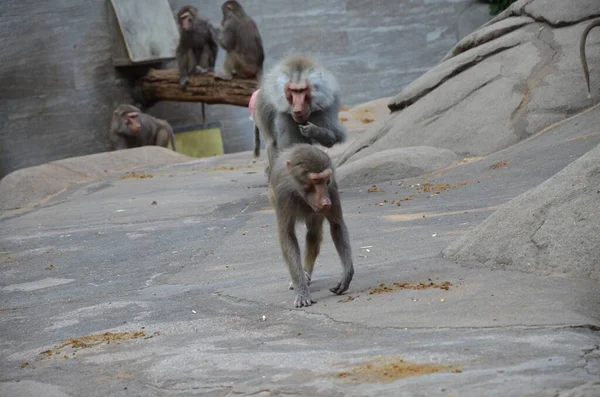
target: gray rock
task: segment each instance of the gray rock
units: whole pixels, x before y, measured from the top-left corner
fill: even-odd
[[[495,24],[483,27],[473,32],[459,41],[456,46],[453,47],[443,59],[442,62],[465,51],[496,39],[507,34],[525,25],[535,22],[532,18],[524,16],[525,17],[515,17],[499,21]]]
[[[22,169],[12,172],[0,180],[0,210],[8,210],[28,207],[40,204],[74,184],[92,180],[103,176],[109,173],[133,169],[137,167],[171,163],[191,160],[191,158],[161,147],[151,146],[139,148],[95,154],[56,161],[37,166]]]
[[[490,23],[516,15],[528,15],[538,21],[547,23],[553,26],[559,26],[578,22],[590,17],[600,16],[600,4],[595,0],[579,0],[575,3],[562,1],[550,0],[521,0],[514,3],[506,10],[493,19]]]
[[[556,395],[558,397],[596,397],[600,395],[600,382],[588,382],[573,389],[562,392]]]
[[[542,276],[518,271],[462,266],[439,256],[441,251],[461,234],[466,233],[509,200],[544,182],[600,142],[598,108],[570,118],[557,127],[483,159],[474,159],[371,193],[361,186],[342,190],[344,216],[350,231],[356,274],[348,292],[339,297],[328,290],[339,278],[339,259],[327,229],[310,290],[318,303],[306,309],[290,310],[293,294],[287,287],[289,278],[277,240],[276,217],[268,201],[263,164],[249,165],[252,153],[220,156],[145,168],[155,177],[141,180],[121,179],[117,173],[74,186],[34,209],[0,214],[0,279],[2,348],[0,396],[79,396],[286,395],[520,397],[582,396],[600,377],[598,338],[600,292],[597,281]],[[419,365],[435,364],[459,367],[462,372],[443,372],[377,382],[342,379],[339,373],[392,358]],[[142,330],[147,337],[87,347],[56,349],[72,338]],[[399,290],[383,294],[370,294],[371,289],[396,282],[422,283],[451,281],[451,289]],[[426,183],[457,185],[470,182],[435,194],[417,190]],[[302,225],[298,234],[299,245],[305,242]],[[502,161],[509,163],[497,169],[490,166]],[[62,354],[39,354],[49,349]],[[403,200],[400,207],[390,202],[395,199]]]
[[[564,2],[553,0],[518,0],[502,12],[481,27],[485,27],[496,23],[505,19],[517,16],[528,16],[539,22],[542,22],[551,26],[558,27],[580,22],[588,18],[592,18],[600,15],[599,6],[597,0],[580,0],[575,4],[571,2]]]
[[[2,395],[14,397],[41,396],[41,395],[49,397],[69,397],[70,394],[65,393],[58,387],[49,383],[27,380],[17,382],[3,382],[0,385],[0,391]]]
[[[417,176],[433,170],[441,168],[459,160],[458,156],[449,150],[423,146],[394,149],[381,151],[342,166],[336,171],[336,177],[341,187],[364,185],[377,182],[401,179]]]
[[[540,11],[542,2],[535,1],[527,3],[533,14],[527,14],[518,7],[514,7],[464,39],[447,55],[446,60],[420,77],[390,101],[389,107],[394,112],[386,119],[369,129],[340,156],[340,164],[367,156],[377,151],[403,147],[424,145],[448,149],[460,155],[485,156],[503,149],[527,138],[549,125],[597,103],[599,92],[593,90],[592,99],[587,98],[578,52],[578,44],[581,33],[591,16],[600,14],[600,2],[560,6],[562,14],[544,16]],[[589,50],[588,61],[592,70],[600,67],[600,55]],[[544,18],[568,21],[574,25],[558,24],[556,28],[545,22]],[[591,35],[587,44],[593,46],[596,39]]]
[[[546,274],[558,274],[576,277],[586,277],[596,280],[600,279],[600,248],[598,237],[600,233],[600,148],[600,144],[544,183],[505,204],[471,232],[448,246],[444,251],[444,255],[456,261],[483,264],[487,266],[508,268]]]

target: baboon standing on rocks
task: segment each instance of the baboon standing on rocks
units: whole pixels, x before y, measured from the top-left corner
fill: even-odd
[[[343,218],[341,202],[330,157],[319,148],[306,144],[299,144],[281,152],[270,170],[269,185],[269,197],[276,212],[280,245],[284,259],[288,267],[296,295],[294,303],[296,307],[309,306],[316,302],[310,296],[309,287],[315,261],[319,253],[323,235],[322,231],[324,220],[328,219],[332,239],[341,260],[343,271],[340,281],[329,291],[340,295],[348,289],[354,273],[348,229]],[[304,221],[307,228],[304,266],[301,260],[301,254],[295,231],[297,221]]]
[[[319,144],[328,147],[346,140],[346,131],[339,121],[340,93],[337,81],[329,71],[310,57],[300,56],[289,56],[281,61],[265,75],[260,88],[253,96],[253,117],[255,124],[255,158],[260,154],[260,144],[259,131],[265,140],[269,166],[272,166],[278,151],[297,143]]]

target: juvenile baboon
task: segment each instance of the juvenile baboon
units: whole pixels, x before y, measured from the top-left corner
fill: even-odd
[[[585,48],[587,37],[590,31],[595,27],[600,26],[600,19],[595,20],[588,24],[582,33],[580,40],[580,47],[579,45],[580,53],[580,58],[584,74],[585,81],[587,86],[588,96],[589,98],[591,95],[590,82],[589,71],[586,57]]]
[[[328,70],[311,58],[303,56],[289,56],[281,61],[270,71],[265,76],[255,99],[253,117],[255,125],[255,158],[260,154],[260,145],[259,130],[264,139],[270,168],[273,163],[278,151],[297,143],[321,144],[326,147],[331,147],[335,144],[344,142],[346,138],[346,131],[339,121],[340,93],[337,81]]]
[[[315,261],[319,253],[323,235],[322,231],[324,220],[328,219],[332,239],[341,260],[343,270],[341,280],[329,291],[340,295],[348,289],[354,273],[348,230],[343,218],[340,198],[330,157],[322,150],[308,144],[298,144],[281,152],[270,171],[269,184],[269,197],[276,212],[279,240],[284,260],[288,266],[296,296],[294,303],[296,307],[309,306],[316,302],[310,297],[309,286]],[[304,220],[307,228],[304,267],[301,261],[301,254],[295,231],[296,222]]]
[[[231,0],[223,3],[222,8],[223,18],[221,24],[223,28],[219,32],[217,41],[227,52],[223,67],[224,71],[216,74],[214,78],[225,80],[231,80],[234,74],[238,76],[247,78],[256,77],[260,79],[262,73],[264,58],[264,52],[262,40],[256,24],[252,18],[248,16],[240,4],[237,1]]]
[[[116,150],[152,145],[167,147],[170,138],[174,152],[176,148],[175,138],[171,126],[164,120],[159,119],[143,113],[137,107],[125,104],[121,104],[114,110],[109,131],[109,138],[113,145],[113,149]]]
[[[218,48],[216,41],[216,30],[206,19],[199,16],[196,8],[188,5],[181,8],[176,15],[180,33],[180,38],[178,46],[176,50],[176,57],[180,73],[180,79],[179,84],[183,88],[188,84],[188,74],[199,73],[205,73],[210,71],[214,71]]]

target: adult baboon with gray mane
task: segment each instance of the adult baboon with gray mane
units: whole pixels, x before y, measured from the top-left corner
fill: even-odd
[[[259,132],[264,138],[270,167],[272,166],[278,151],[297,143],[319,144],[329,148],[335,144],[344,142],[346,138],[346,131],[339,121],[340,93],[337,81],[329,71],[310,57],[294,55],[284,59],[265,75],[260,88],[253,96],[252,102],[254,106],[252,113],[255,124],[255,145],[254,154],[257,158],[260,153],[260,143]]]

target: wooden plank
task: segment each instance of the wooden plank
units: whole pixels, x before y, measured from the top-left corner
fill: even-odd
[[[176,48],[179,38],[179,34],[173,13],[167,0],[110,0],[120,29],[121,37],[131,64],[140,64],[174,59]],[[117,64],[126,64],[124,60],[118,57],[113,61]],[[118,49],[114,52],[118,54]]]
[[[179,85],[179,72],[175,69],[151,69],[140,81],[144,103],[150,103],[162,101],[202,102],[208,104],[226,104],[247,107],[252,94],[258,87],[257,79],[247,79],[235,78],[229,81],[215,80],[213,72],[202,75],[190,75],[187,87],[183,90]]]

